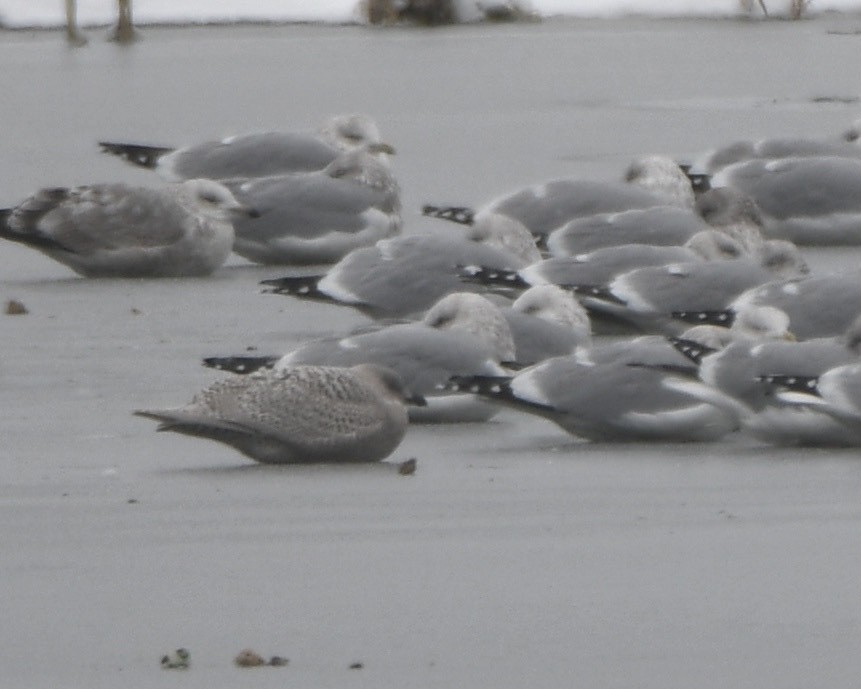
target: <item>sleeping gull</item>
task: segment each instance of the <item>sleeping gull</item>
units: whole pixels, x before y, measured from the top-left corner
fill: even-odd
[[[219,141],[211,141],[176,149],[166,147],[104,142],[100,142],[103,151],[116,155],[137,166],[156,170],[161,176],[171,181],[202,177],[216,179],[268,176],[294,172],[305,172],[323,169],[341,152],[381,141],[377,125],[369,116],[360,114],[336,115],[326,121],[318,133],[278,132],[253,133],[235,136]]]
[[[783,378],[789,388],[777,394],[779,399],[788,405],[797,405],[802,409],[827,415],[836,422],[847,437],[847,445],[861,445],[861,364],[857,362],[834,367],[817,376],[802,378],[795,376]]]
[[[405,317],[422,313],[443,296],[466,289],[458,276],[463,264],[474,264],[505,269],[516,268],[538,259],[540,255],[529,232],[517,222],[503,216],[487,215],[473,226],[466,237],[454,238],[432,235],[409,235],[379,241],[375,246],[354,250],[322,276],[286,277],[263,281],[269,292],[351,306],[374,318]]]
[[[861,131],[861,118],[852,123],[849,129],[838,138],[829,139],[825,138],[815,139],[796,137],[769,138],[756,141],[744,140],[731,143],[707,153],[691,166],[691,170],[712,175],[730,165],[756,159],[764,159],[769,160],[787,158],[819,156],[836,156],[861,158],[861,148],[858,144],[859,129]]]
[[[743,257],[745,253],[740,244],[728,236],[715,230],[703,230],[692,237],[682,246],[669,246],[634,243],[600,248],[590,252],[571,256],[553,257],[536,262],[515,271],[501,271],[478,266],[466,266],[463,272],[464,279],[491,286],[525,287],[531,285],[555,284],[568,287],[609,284],[618,275],[638,268],[704,260],[719,260]]]
[[[257,209],[259,217],[235,223],[236,237],[234,252],[250,260],[265,264],[297,265],[334,263],[355,248],[372,245],[379,240],[397,234],[401,228],[401,209],[398,185],[386,161],[379,159],[378,154],[392,151],[385,144],[374,144],[343,153],[321,171],[292,174],[224,182],[240,200]]]
[[[739,295],[722,315],[725,319],[749,305],[764,305],[773,306],[786,312],[792,324],[793,333],[800,339],[837,336],[843,334],[861,310],[861,271],[851,270],[847,272],[811,275],[800,279],[775,281],[750,289]]]
[[[502,314],[508,323],[514,339],[516,361],[518,365],[531,365],[548,358],[570,354],[580,347],[591,344],[592,327],[588,314],[571,292],[554,285],[536,285],[526,290],[508,307],[502,308]]]
[[[41,190],[14,208],[0,211],[0,237],[31,246],[86,277],[171,277],[207,275],[223,264],[231,252],[234,239],[233,216],[255,214],[252,210],[239,203],[227,188],[214,181],[201,179],[156,189],[116,184],[104,184],[67,188],[51,188]]]
[[[711,402],[736,414],[743,428],[753,436],[768,443],[784,445],[856,445],[861,439],[861,434],[848,432],[846,428],[813,408],[786,405],[774,387],[782,381],[802,381],[817,376],[838,365],[858,362],[861,351],[861,318],[855,320],[841,337],[794,341],[789,330],[790,320],[784,312],[769,306],[750,306],[740,313],[733,325],[734,341],[721,350],[703,357],[699,369],[699,382],[680,381],[675,389],[686,390],[699,399]],[[737,333],[748,332],[746,337]]]
[[[805,157],[769,161],[755,160],[730,166],[724,169],[713,178],[713,187],[732,187],[752,197],[761,211],[763,222],[763,233],[770,237],[788,239],[799,244],[820,245],[861,245],[861,159],[838,157]]]
[[[587,289],[582,292],[581,300],[589,310],[631,324],[637,328],[675,334],[684,326],[683,321],[691,323],[708,322],[706,314],[723,310],[734,299],[745,290],[781,278],[795,277],[807,274],[808,268],[798,249],[789,242],[770,240],[754,256],[722,261],[701,261],[640,268],[620,275],[605,288]],[[715,324],[730,324],[719,320]]]
[[[248,376],[234,377],[217,382],[201,392],[186,406],[173,409],[135,411],[136,415],[160,421],[158,429],[214,440],[228,445],[258,462],[272,464],[327,462],[369,462],[381,460],[393,452],[404,437],[408,421],[406,403],[423,401],[410,395],[397,374],[385,367],[372,364],[362,364],[349,368],[301,366],[259,371]]]
[[[614,343],[579,351],[574,355],[549,359],[510,377],[490,377],[472,376],[451,379],[448,389],[473,393],[497,403],[551,420],[573,435],[596,441],[630,442],[635,441],[710,441],[718,439],[736,429],[737,423],[733,416],[710,404],[694,400],[687,394],[675,391],[666,385],[672,374],[659,370],[658,366],[677,367],[689,363],[665,339],[654,336],[647,336],[620,344]]]
[[[649,156],[633,161],[625,174],[625,181],[602,181],[562,179],[545,182],[516,191],[490,203],[478,212],[468,208],[424,206],[425,214],[467,224],[474,222],[483,214],[496,213],[510,217],[520,222],[536,235],[545,236],[573,219],[599,214],[668,205],[689,208],[693,206],[694,194],[689,180],[675,162],[662,156]]]
[[[395,324],[357,332],[344,337],[331,337],[309,342],[280,357],[214,357],[203,360],[207,366],[242,373],[257,367],[269,365],[277,369],[299,365],[351,366],[361,363],[372,363],[386,366],[397,372],[411,393],[423,395],[428,403],[426,407],[413,407],[409,409],[411,421],[438,423],[486,421],[499,410],[494,406],[457,395],[442,395],[438,388],[452,376],[474,374],[501,375],[506,372],[502,365],[515,359],[515,345],[511,331],[499,308],[482,296],[472,293],[453,293],[444,297],[430,308],[421,321]]]
[[[762,243],[761,231],[762,221],[755,203],[751,198],[735,190],[722,189],[707,191],[698,195],[693,209],[670,206],[658,206],[642,209],[634,209],[613,213],[604,213],[575,219],[552,232],[545,243],[553,256],[577,255],[601,248],[635,243],[665,246],[676,246],[684,244],[697,234],[708,229],[716,229],[737,239],[748,252]]]

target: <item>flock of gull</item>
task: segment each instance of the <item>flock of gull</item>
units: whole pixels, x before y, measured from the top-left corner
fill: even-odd
[[[412,423],[485,422],[504,406],[548,419],[578,438],[595,441],[714,441],[737,432],[776,445],[858,446],[861,442],[861,266],[845,272],[811,273],[803,253],[805,246],[861,245],[861,119],[842,137],[734,142],[687,166],[659,154],[635,160],[618,181],[560,179],[538,183],[474,208],[426,205],[423,214],[459,224],[461,232],[402,233],[400,194],[390,159],[394,152],[369,116],[334,116],[315,133],[256,133],[176,149],[103,141],[102,150],[154,171],[170,183],[152,188],[113,184],[42,189],[12,209],[0,211],[0,236],[35,248],[86,277],[178,277],[207,275],[222,266],[232,251],[256,263],[278,266],[324,266],[326,272],[265,279],[265,291],[357,309],[373,321],[359,330],[309,342],[279,356],[214,356],[203,363],[227,373],[183,407],[134,412],[159,421],[159,429],[223,442],[261,463],[378,461],[392,454]]]

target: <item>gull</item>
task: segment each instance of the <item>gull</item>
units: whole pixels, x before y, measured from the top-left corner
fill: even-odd
[[[196,179],[167,187],[154,189],[120,184],[99,184],[69,188],[48,188],[40,190],[14,208],[0,211],[0,237],[27,245],[66,265],[79,274],[88,277],[174,277],[207,275],[222,265],[232,250],[234,239],[233,217],[254,215],[255,211],[239,203],[227,188],[214,180]]]
[[[294,132],[263,132],[238,135],[219,141],[209,141],[181,148],[109,142],[99,142],[103,151],[116,155],[136,166],[155,170],[162,177],[170,181],[198,178],[222,179],[267,176],[292,172],[304,172],[324,169],[339,153],[369,144],[381,143],[379,131],[373,119],[364,114],[346,114],[330,117],[316,133]]]
[[[361,364],[350,368],[318,366],[300,366],[258,371],[248,376],[232,377],[215,383],[195,396],[189,404],[175,409],[137,410],[134,414],[159,421],[158,430],[205,438],[226,444],[258,462],[268,464],[316,463],[321,462],[346,463],[379,461],[391,454],[403,440],[408,422],[406,403],[423,403],[409,393],[398,375],[386,367],[370,364]]]

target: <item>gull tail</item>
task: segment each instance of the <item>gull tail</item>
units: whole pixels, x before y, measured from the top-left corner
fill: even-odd
[[[810,396],[819,397],[818,383],[819,381],[818,376],[807,376],[775,374],[757,376],[757,380],[766,384],[794,393],[800,393]]]
[[[284,277],[264,280],[259,283],[267,287],[263,293],[267,293],[294,296],[299,298],[329,302],[336,302],[333,298],[319,289],[319,283],[324,276],[316,275],[312,276]]]
[[[25,245],[37,249],[59,251],[71,251],[63,245],[52,238],[39,232],[36,228],[23,232],[12,229],[9,225],[9,221],[12,214],[12,209],[0,209],[0,239],[4,239]]]
[[[679,166],[688,179],[695,194],[699,195],[711,189],[711,179],[710,175],[703,173],[692,172],[692,165],[688,164],[680,163]]]
[[[150,169],[155,169],[160,158],[166,154],[173,152],[175,149],[166,147],[110,142],[98,142],[102,152],[109,153],[121,158],[135,166]]]
[[[532,286],[520,276],[518,271],[514,270],[504,270],[494,269],[476,265],[468,265],[460,267],[459,276],[464,282],[475,283],[488,286],[499,286],[513,288],[526,289]]]
[[[442,219],[465,225],[474,225],[475,211],[469,207],[448,206],[448,207],[428,205],[424,205],[422,209],[422,214],[426,216]]]
[[[275,356],[230,356],[226,357],[210,357],[204,358],[202,362],[205,367],[226,371],[240,375],[244,375],[252,373],[261,369],[271,369],[279,359],[281,357]]]
[[[469,376],[452,376],[447,383],[442,386],[443,391],[470,393],[492,401],[539,413],[544,412],[554,412],[553,407],[523,399],[517,396],[511,386],[512,377],[504,376],[492,376],[473,375]]]
[[[730,310],[704,310],[702,311],[676,311],[671,313],[672,318],[688,323],[700,325],[713,325],[725,327],[730,327],[734,321],[735,315],[734,311]]]
[[[692,340],[678,337],[669,337],[668,340],[676,350],[699,367],[704,357],[717,351],[716,349],[702,345]]]
[[[560,287],[571,291],[576,295],[582,297],[590,297],[598,300],[615,304],[625,305],[627,303],[615,295],[606,286],[592,285],[559,285]]]

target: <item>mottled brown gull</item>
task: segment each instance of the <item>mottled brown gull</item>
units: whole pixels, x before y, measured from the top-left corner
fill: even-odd
[[[397,374],[385,367],[373,364],[362,364],[351,368],[319,366],[297,366],[274,370],[264,369],[248,376],[233,377],[217,382],[194,397],[189,405],[173,409],[138,410],[134,414],[160,421],[158,429],[214,440],[230,446],[258,462],[271,464],[372,462],[382,460],[394,451],[403,439],[408,422],[406,403],[423,403],[420,398],[412,397]]]

